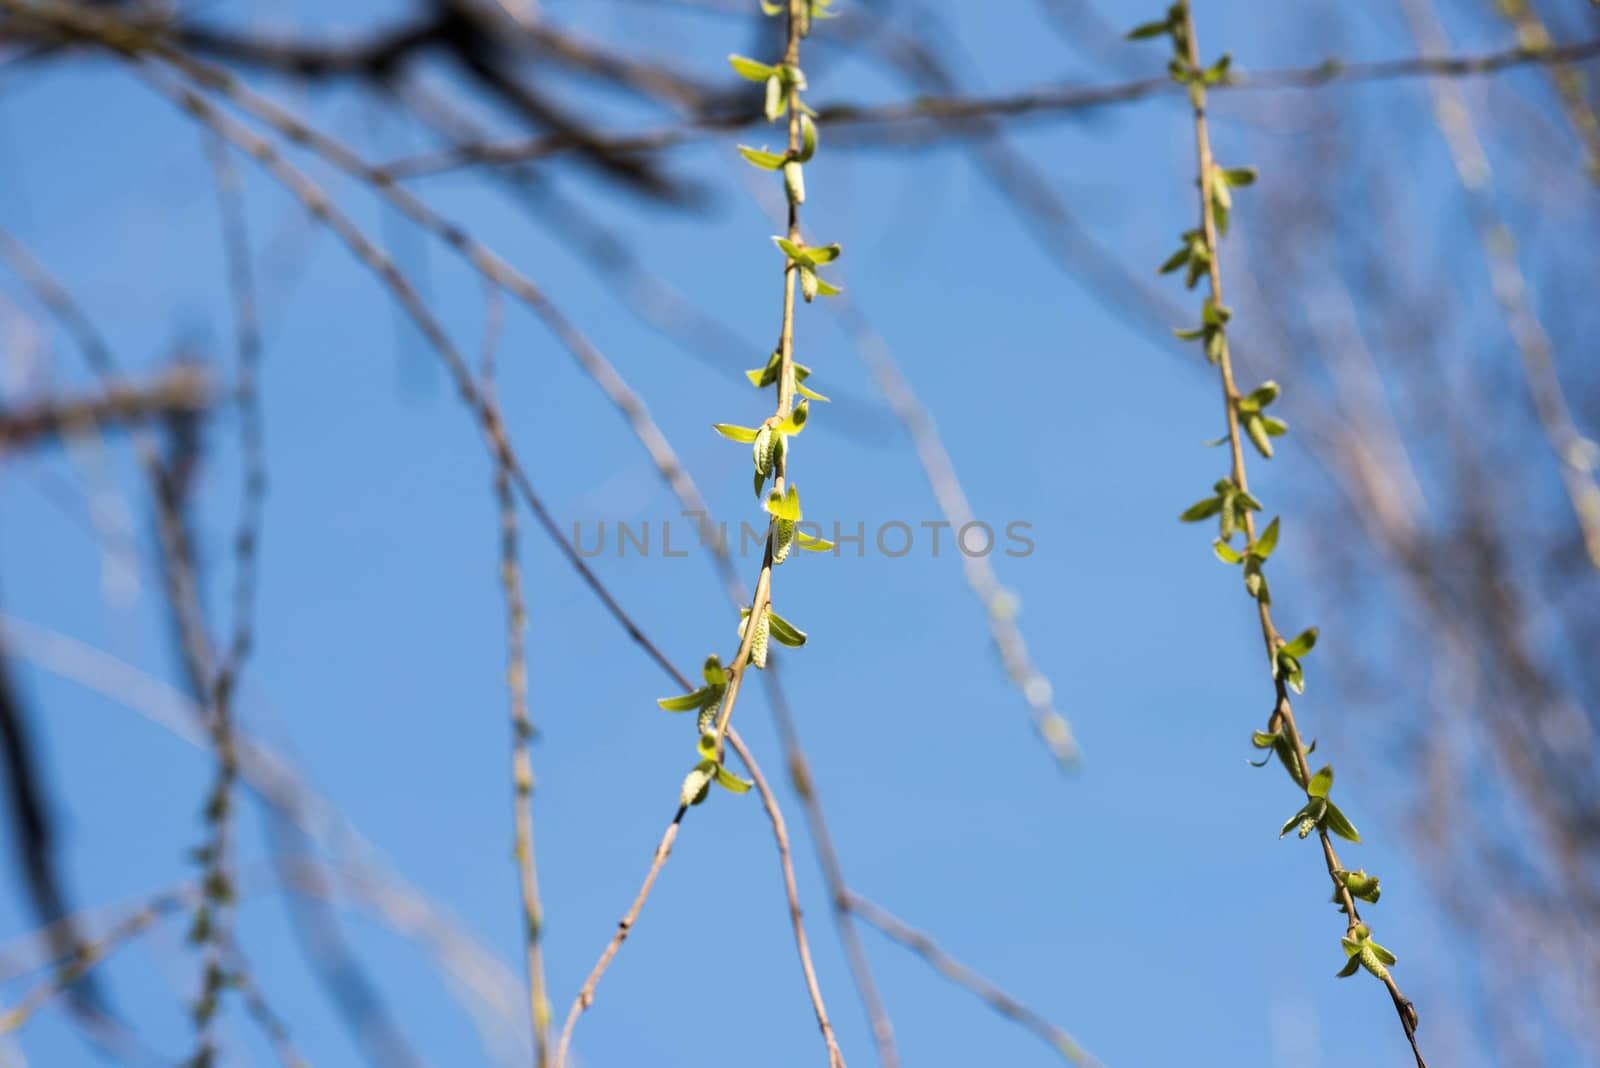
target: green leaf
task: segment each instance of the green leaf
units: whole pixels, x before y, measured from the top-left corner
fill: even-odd
[[[1235,188],[1243,188],[1254,184],[1259,174],[1254,166],[1220,170],[1220,174],[1224,182],[1228,185]]]
[[[1354,897],[1374,904],[1379,901],[1381,894],[1378,877],[1369,875],[1363,869],[1355,872],[1342,872],[1341,877],[1345,886]],[[1334,900],[1338,900],[1337,893]]]
[[[778,350],[774,350],[763,367],[745,371],[744,374],[751,383],[758,388],[763,388],[777,382],[781,367],[781,354]],[[799,377],[804,378],[799,373],[799,369],[797,365],[796,370]]]
[[[1300,766],[1292,745],[1285,736],[1280,735],[1274,745],[1274,752],[1292,780],[1298,785],[1304,787],[1305,783],[1301,771]]]
[[[1305,820],[1310,814],[1310,805],[1308,804],[1300,809],[1283,824],[1279,837],[1281,839]]]
[[[775,488],[768,496],[765,509],[776,518],[798,522],[802,517],[796,485],[791,484],[784,495],[780,496]]]
[[[1298,659],[1304,656],[1315,647],[1318,636],[1318,628],[1310,627],[1280,649],[1280,654]]]
[[[1326,806],[1323,822],[1328,831],[1351,842],[1358,843],[1362,840],[1357,830],[1339,808],[1330,801]]]
[[[1220,539],[1213,543],[1214,554],[1224,563],[1236,565],[1243,561],[1244,555]]]
[[[1280,523],[1279,518],[1275,517],[1258,537],[1250,550],[1251,555],[1262,561],[1267,560],[1275,549],[1279,541]]]
[[[1254,414],[1245,415],[1243,422],[1246,434],[1263,458],[1271,459],[1273,455],[1273,446],[1267,433],[1261,416]]]
[[[812,390],[803,384],[797,382],[796,387],[797,392],[804,397],[824,403],[830,402],[830,398]]]
[[[1254,731],[1252,737],[1252,744],[1255,748],[1262,749],[1269,749],[1273,747],[1280,735],[1276,733],[1259,731]]]
[[[716,783],[721,786],[736,794],[743,794],[749,791],[753,785],[753,782],[742,779],[732,773],[724,766],[716,765],[714,774]]]
[[[721,663],[720,658],[715,655],[711,655],[706,660],[703,666],[703,676],[708,685],[714,687],[727,685],[728,676]]]
[[[1173,333],[1178,339],[1186,341],[1198,340],[1204,337],[1208,333],[1208,329],[1202,325],[1202,327],[1191,329],[1183,329],[1173,328]]]
[[[1269,380],[1241,399],[1239,405],[1241,411],[1258,411],[1274,402],[1280,394],[1280,388],[1276,382]]]
[[[1220,496],[1205,499],[1192,505],[1180,515],[1180,520],[1184,522],[1194,522],[1203,520],[1215,515],[1222,510],[1222,499]]]
[[[1366,944],[1373,952],[1383,964],[1392,966],[1397,964],[1397,958],[1392,952],[1374,941],[1368,939]]]
[[[754,442],[759,432],[759,428],[752,428],[729,424],[713,424],[713,428],[720,434],[725,437],[740,443],[750,444]]]
[[[1331,765],[1326,765],[1315,773],[1307,787],[1308,796],[1326,799],[1333,781],[1334,773]]]
[[[1361,963],[1359,957],[1351,955],[1342,969],[1336,973],[1337,977],[1344,978],[1354,975],[1359,968]]]
[[[778,170],[784,166],[786,159],[786,155],[755,149],[739,144],[738,151],[749,163],[761,169],[772,171]]]
[[[745,79],[756,82],[763,82],[777,74],[778,70],[776,66],[760,63],[754,60],[735,54],[729,54],[728,59],[735,72]]]
[[[835,547],[834,543],[821,537],[811,535],[802,530],[797,530],[797,542],[802,549],[815,552],[832,551]]]
[[[790,259],[803,266],[814,266],[816,261],[812,258],[811,251],[803,248],[785,237],[773,236],[773,240]]]
[[[682,712],[699,710],[714,693],[714,688],[709,685],[691,693],[674,697],[657,699],[657,704],[662,709],[671,712]]]
[[[818,247],[812,247],[805,249],[812,263],[818,265],[830,263],[838,259],[842,251],[841,246],[835,242],[829,245]]]
[[[1166,274],[1171,273],[1185,266],[1191,258],[1191,248],[1186,245],[1170,256],[1158,269],[1158,274]]]
[[[1171,33],[1172,24],[1169,19],[1164,21],[1153,21],[1138,25],[1125,36],[1127,40],[1142,40],[1156,38]]]
[[[769,612],[770,637],[784,645],[791,647],[800,647],[804,645],[807,639],[806,633],[800,630],[785,620],[775,612]]]
[[[815,292],[823,296],[836,296],[843,292],[842,287],[835,286],[820,278],[815,278]]]
[[[786,434],[797,434],[804,428],[808,420],[809,412],[808,400],[802,399],[786,419],[779,425],[779,429]]]
[[[815,123],[809,115],[802,114],[800,121],[800,146],[795,158],[802,163],[809,161],[816,151],[818,140],[817,129]]]
[[[1288,426],[1286,422],[1273,416],[1263,415],[1261,421],[1267,434],[1271,436],[1282,436],[1288,432]]]

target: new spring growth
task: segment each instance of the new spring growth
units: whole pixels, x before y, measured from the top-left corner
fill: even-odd
[[[1198,225],[1182,232],[1177,249],[1157,268],[1162,275],[1182,271],[1186,287],[1193,290],[1204,278],[1208,283],[1198,326],[1173,331],[1181,340],[1199,342],[1207,361],[1217,367],[1226,401],[1227,434],[1210,444],[1230,446],[1231,472],[1213,484],[1211,493],[1180,513],[1184,523],[1215,519],[1219,525],[1212,552],[1223,563],[1241,568],[1246,592],[1257,602],[1262,632],[1269,647],[1276,697],[1266,730],[1252,732],[1252,745],[1267,752],[1257,767],[1275,757],[1304,795],[1304,802],[1281,826],[1280,839],[1293,830],[1299,838],[1320,837],[1334,889],[1333,900],[1348,917],[1343,977],[1363,967],[1388,985],[1414,1048],[1415,1015],[1388,973],[1396,958],[1370,938],[1370,930],[1356,913],[1355,901],[1378,902],[1378,879],[1362,870],[1351,872],[1340,867],[1329,836],[1360,842],[1357,828],[1330,798],[1335,774],[1330,764],[1311,774],[1307,760],[1317,744],[1303,745],[1287,691],[1304,692],[1304,660],[1318,642],[1315,626],[1286,641],[1277,631],[1270,614],[1271,596],[1264,568],[1278,546],[1282,527],[1277,517],[1258,532],[1254,518],[1264,507],[1248,490],[1243,441],[1247,439],[1264,460],[1274,457],[1274,441],[1288,432],[1287,424],[1267,411],[1281,396],[1277,382],[1268,381],[1245,393],[1235,385],[1227,332],[1234,314],[1224,303],[1219,243],[1231,224],[1234,191],[1252,185],[1258,178],[1253,167],[1224,168],[1214,160],[1208,130],[1205,101],[1208,88],[1227,82],[1232,62],[1226,54],[1207,67],[1199,61],[1189,2],[1179,0],[1168,7],[1163,18],[1137,26],[1128,36],[1134,39],[1169,39],[1168,75],[1187,90],[1193,109],[1201,219]],[[1234,546],[1234,535],[1243,534],[1243,547]]]
[[[728,772],[717,759],[716,714],[730,680],[718,656],[710,655],[703,664],[704,687],[687,694],[657,699],[658,706],[669,712],[697,711],[697,763],[685,779],[681,789],[680,802],[686,806],[699,804],[705,799],[713,782],[735,793],[745,793],[752,784]]]
[[[1371,939],[1367,924],[1361,923],[1355,926],[1350,935],[1340,939],[1347,957],[1347,964],[1336,974],[1341,978],[1352,976],[1359,966],[1381,980],[1389,979],[1387,967],[1398,963],[1394,954]]]

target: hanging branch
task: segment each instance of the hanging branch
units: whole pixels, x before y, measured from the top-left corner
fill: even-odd
[[[1313,773],[1307,760],[1316,743],[1304,744],[1288,693],[1303,693],[1305,679],[1302,661],[1315,645],[1318,632],[1314,626],[1287,641],[1276,628],[1270,611],[1271,597],[1264,569],[1280,538],[1280,521],[1277,517],[1258,534],[1254,514],[1264,507],[1249,491],[1244,454],[1246,437],[1265,460],[1273,457],[1272,439],[1287,433],[1287,425],[1265,411],[1279,397],[1279,386],[1270,380],[1245,395],[1236,388],[1228,345],[1230,310],[1224,302],[1219,240],[1229,225],[1233,189],[1248,186],[1257,179],[1254,168],[1223,168],[1216,163],[1209,139],[1206,90],[1225,81],[1232,59],[1226,54],[1208,67],[1201,64],[1189,2],[1180,0],[1169,7],[1164,19],[1136,27],[1129,35],[1133,39],[1169,38],[1171,45],[1170,78],[1186,88],[1192,105],[1199,174],[1200,226],[1183,233],[1180,247],[1159,269],[1164,273],[1184,271],[1188,289],[1208,280],[1200,327],[1177,332],[1181,338],[1202,342],[1207,359],[1217,367],[1224,400],[1227,435],[1215,444],[1227,444],[1231,458],[1230,476],[1215,483],[1213,495],[1194,504],[1180,516],[1187,523],[1217,518],[1220,530],[1212,550],[1223,563],[1242,567],[1245,589],[1255,602],[1276,695],[1266,730],[1253,733],[1253,745],[1276,756],[1307,800],[1282,826],[1280,838],[1294,830],[1301,839],[1317,835],[1333,888],[1333,901],[1348,920],[1346,934],[1341,941],[1347,960],[1341,978],[1364,968],[1387,987],[1419,1068],[1427,1068],[1415,1038],[1418,1015],[1392,976],[1395,955],[1371,938],[1371,929],[1361,918],[1355,901],[1378,902],[1380,880],[1362,870],[1347,871],[1334,850],[1332,835],[1360,843],[1356,828],[1329,796],[1335,775],[1330,764]],[[1231,541],[1242,532],[1244,550],[1234,548]]]
[[[494,482],[500,533],[500,583],[504,594],[507,659],[506,680],[511,709],[514,854],[517,866],[524,937],[524,953],[528,984],[528,1008],[536,1068],[544,1068],[549,1062],[550,1005],[543,961],[543,911],[537,874],[532,806],[534,783],[531,744],[536,733],[528,710],[527,621],[515,496],[507,463],[496,458]],[[486,405],[499,405],[495,377],[495,353],[505,311],[499,290],[487,285],[488,314],[479,375]]]
[[[749,608],[741,612],[739,647],[727,668],[715,654],[703,664],[704,686],[657,702],[667,712],[697,711],[697,761],[682,783],[679,804],[656,849],[643,884],[571,1007],[558,1046],[555,1068],[564,1068],[577,1019],[592,1003],[599,982],[638,917],[669,855],[688,809],[705,801],[713,784],[742,795],[754,784],[731,773],[724,764],[725,745],[732,740],[755,775],[754,765],[732,734],[731,720],[747,667],[765,668],[771,640],[794,648],[804,644],[806,635],[772,611],[772,575],[797,545],[817,551],[832,549],[832,543],[799,529],[802,517],[797,488],[788,477],[789,439],[804,430],[811,400],[827,400],[802,384],[811,372],[794,361],[795,285],[807,302],[840,291],[817,276],[817,268],[838,258],[839,246],[807,247],[800,230],[799,207],[806,199],[803,166],[816,151],[817,133],[812,115],[799,96],[807,84],[799,65],[799,45],[814,17],[825,16],[832,0],[788,0],[786,49],[779,64],[769,64],[730,55],[731,66],[741,76],[765,85],[765,112],[770,122],[788,114],[787,150],[781,154],[741,146],[740,153],[753,167],[782,173],[788,204],[787,236],[773,238],[785,256],[783,309],[778,344],[765,366],[746,373],[757,389],[777,385],[776,411],[758,427],[714,424],[721,435],[752,446],[755,493],[765,501],[768,529],[762,566]],[[785,864],[786,887],[808,990],[833,1068],[845,1066],[814,975],[803,930],[781,818],[769,803]],[[784,8],[763,2],[768,15],[784,13]]]

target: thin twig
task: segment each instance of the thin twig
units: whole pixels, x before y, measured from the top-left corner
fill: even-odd
[[[1534,307],[1528,283],[1519,263],[1515,238],[1495,204],[1493,168],[1476,133],[1465,95],[1457,85],[1433,78],[1429,82],[1437,124],[1444,137],[1461,185],[1468,198],[1469,214],[1487,266],[1492,291],[1520,357],[1522,371],[1541,429],[1555,458],[1591,563],[1600,568],[1600,444],[1579,432],[1564,393],[1554,359],[1552,342]],[[1430,4],[1420,0],[1406,0],[1401,6],[1413,36],[1421,48],[1446,42],[1445,32]]]
[[[843,305],[842,321],[890,406],[907,431],[939,508],[957,539],[958,551],[962,534],[976,519],[932,418],[911,389],[887,345],[852,303]],[[965,577],[986,618],[1006,674],[1027,702],[1038,735],[1062,768],[1071,768],[1082,756],[1068,719],[1054,707],[1054,689],[1048,678],[1033,664],[1015,616],[1018,608],[1015,596],[1001,584],[986,556],[961,552]]]
[[[1081,1068],[1101,1068],[1101,1062],[1088,1052],[1069,1034],[1047,1019],[948,954],[928,935],[908,925],[889,912],[851,892],[846,899],[846,907],[865,922],[916,954],[942,975],[972,993],[999,1014],[1014,1021],[1037,1036],[1068,1062]]]
[[[86,395],[54,396],[19,406],[0,408],[0,453],[46,442],[67,440],[75,435],[109,428],[164,422],[171,419],[198,416],[211,406],[211,390],[208,377],[200,367],[179,364],[146,383],[113,383]]]
[[[80,947],[76,953],[61,964],[52,977],[29,990],[17,1003],[0,1015],[0,1037],[18,1031],[42,1008],[58,994],[73,985],[114,952],[150,928],[162,917],[174,911],[184,903],[180,896],[162,896],[136,911],[112,927],[104,936]]]
[[[529,713],[526,635],[527,623],[520,554],[516,502],[507,465],[497,457],[494,478],[500,533],[500,579],[506,606],[507,683],[512,723],[512,769],[515,840],[514,853],[518,870],[528,990],[528,1008],[536,1068],[545,1068],[549,1060],[550,1005],[543,961],[542,939],[544,920],[537,873],[532,806],[534,784],[531,745],[535,731]],[[487,404],[496,404],[495,354],[505,312],[498,289],[487,288],[488,315],[480,365],[480,378]]]
[[[840,102],[817,107],[817,121],[833,128],[851,127],[916,126],[912,139],[923,143],[963,135],[951,120],[1002,118],[1082,112],[1182,92],[1169,78],[1149,78],[1097,86],[1043,86],[1012,94],[983,97],[929,95],[879,106]],[[1490,75],[1526,65],[1570,65],[1600,56],[1600,39],[1531,50],[1523,47],[1472,56],[1438,56],[1358,63],[1329,59],[1313,66],[1235,75],[1214,88],[1250,91],[1317,88],[1329,85],[1384,81],[1423,76],[1459,78]],[[438,174],[478,164],[501,164],[541,159],[599,145],[612,153],[637,155],[659,151],[760,123],[762,114],[753,110],[698,116],[688,122],[635,133],[608,136],[590,135],[581,140],[559,135],[471,145],[395,159],[380,170],[396,180]]]
[[[555,1061],[555,1068],[567,1068],[569,1048],[578,1019],[593,1003],[598,983],[633,927],[670,853],[687,809],[686,805],[680,804],[656,848],[644,880],[631,905],[618,924],[618,928],[589,974],[570,1009],[561,1033]]]

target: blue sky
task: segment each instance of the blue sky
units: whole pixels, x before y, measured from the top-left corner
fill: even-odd
[[[1338,983],[1340,925],[1314,844],[1275,838],[1296,797],[1281,775],[1244,764],[1271,699],[1249,601],[1177,513],[1219,477],[1217,388],[1205,368],[1119,324],[1051,263],[960,151],[830,151],[825,128],[804,211],[808,235],[845,244],[839,275],[933,413],[980,519],[1030,523],[1036,551],[995,565],[1022,600],[1024,635],[1088,753],[1081,771],[1063,778],[1037,746],[951,554],[806,556],[777,573],[779,610],[812,633],[806,649],[782,652],[783,671],[850,882],[1069,1030],[1109,1065],[1403,1063],[1405,1046],[1387,997],[1366,977]],[[286,753],[404,875],[520,975],[496,525],[489,468],[474,428],[421,339],[331,236],[306,231],[284,192],[246,164],[249,214],[269,317],[264,391],[270,476],[256,650],[241,693],[244,725]],[[78,63],[4,76],[0,120],[7,183],[0,220],[70,283],[130,369],[154,369],[184,340],[227,362],[232,329],[212,190],[198,133],[113,65]],[[564,165],[555,183],[618,231],[645,263],[748,341],[748,354],[686,353],[627,313],[610,287],[492,184],[466,177],[429,178],[417,187],[547,288],[643,396],[721,519],[754,519],[745,449],[715,437],[709,423],[759,421],[767,404],[736,372],[761,362],[779,317],[778,190],[748,182],[726,136],[678,152],[674,167],[719,191],[711,210],[676,215],[638,203]],[[528,523],[525,527],[539,856],[548,918],[547,963],[559,1017],[631,898],[693,755],[692,727],[653,706],[670,688]],[[577,1034],[583,1066],[805,1066],[822,1060],[787,926],[776,855],[757,799],[719,795],[690,814],[667,870]],[[21,670],[65,834],[63,855],[80,905],[131,902],[187,877],[209,765],[194,749],[90,688],[36,664]],[[0,467],[0,583],[7,615],[78,639],[161,679],[176,680],[140,495],[129,498],[140,562],[134,593],[109,600],[74,468],[58,450]],[[500,356],[505,417],[533,482],[564,523],[685,523],[642,451],[593,385],[527,311],[510,305]],[[1027,124],[1015,140],[1125,262],[1153,267],[1192,218],[1190,129],[1176,102],[1160,100],[1073,122]],[[851,526],[939,519],[915,458],[827,307],[802,308],[797,347],[818,388],[854,402],[817,410],[791,461],[810,515]],[[1324,631],[1300,715],[1341,769],[1344,804],[1367,838],[1347,859],[1382,875],[1385,895],[1370,917],[1424,1015],[1424,1037],[1470,1034],[1471,992],[1392,811],[1367,799],[1326,663],[1363,637]],[[870,930],[864,934],[909,1066],[1053,1064],[1050,1052]],[[593,566],[680,666],[733,649],[735,618],[703,554],[618,558],[614,542]],[[451,1067],[494,1063],[423,953],[365,912],[346,910],[348,932],[422,1059]],[[314,1065],[362,1063],[306,966],[280,895],[264,876],[240,906],[241,935],[261,985]],[[974,87],[999,92],[1071,74],[1100,79],[1024,6],[966,4],[941,11]],[[104,969],[113,1003],[164,1054],[183,1051],[196,966],[173,919]],[[634,36],[710,77],[749,35],[722,20],[568,0],[548,12],[598,37]],[[1314,472],[1290,437],[1278,460],[1252,468],[1270,509],[1285,513],[1273,588],[1287,629],[1318,622],[1296,530]],[[822,987],[852,1065],[873,1059],[792,792],[783,789]],[[224,619],[238,476],[232,415],[212,420],[197,521],[213,603]],[[395,248],[463,349],[475,353],[485,316],[481,283],[443,249],[405,236]],[[1203,4],[1202,44],[1258,68],[1322,59],[1258,29],[1259,5]],[[297,102],[376,158],[423,144],[347,92]],[[852,58],[812,75],[814,99],[888,98],[902,92]],[[30,1064],[94,1062],[56,1009],[20,1036]],[[6,369],[7,385],[88,381],[66,337],[49,331],[37,364]],[[776,781],[782,765],[760,687],[747,690],[735,720]],[[403,228],[371,195],[311,166],[368,231],[392,242]],[[258,1033],[234,1010],[224,1033],[238,1064],[271,1062]],[[1348,91],[1409,109],[1395,120],[1426,126],[1420,85]],[[1385,21],[1355,21],[1351,55],[1396,55]],[[1261,132],[1223,112],[1218,151],[1232,165]],[[0,896],[0,936],[33,929],[15,881]],[[262,872],[268,845],[255,804],[244,816],[246,866]],[[1434,140],[1422,140],[1417,180],[1446,179]],[[1438,1064],[1485,1064],[1469,1046],[1439,1046]],[[1160,67],[1160,48],[1131,49],[1116,61]],[[110,454],[121,484],[137,486],[125,446]],[[315,21],[356,24],[366,3]],[[1235,226],[1254,225],[1247,194]]]

